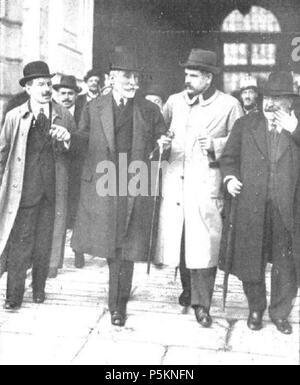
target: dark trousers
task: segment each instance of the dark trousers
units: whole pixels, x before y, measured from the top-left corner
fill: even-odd
[[[201,269],[187,269],[185,259],[185,238],[184,234],[185,230],[184,228],[182,237],[181,246],[180,265],[179,267],[182,286],[185,293],[190,293],[191,303],[192,307],[202,306],[208,311],[210,310],[214,288],[217,269],[217,267]],[[201,252],[199,250],[199,258]]]
[[[42,198],[40,202],[33,207],[25,208],[19,208],[15,222],[10,236],[9,243],[7,266],[7,290],[6,297],[8,301],[21,305],[23,298],[25,289],[26,273],[32,262],[32,285],[33,295],[45,292],[44,291],[49,268],[50,257],[52,241],[54,218],[54,205],[45,198]]]
[[[263,253],[268,256],[273,265],[271,275],[271,298],[269,310],[270,318],[274,320],[279,319],[286,319],[289,315],[292,309],[293,301],[297,294],[296,273],[293,258],[291,236],[283,224],[279,210],[270,200],[266,207],[265,223],[264,246]],[[250,311],[263,311],[267,308],[265,272],[267,257],[263,267],[263,278],[261,282],[254,283],[252,282],[243,282],[244,291],[248,301]]]
[[[109,275],[109,296],[108,300],[109,310],[112,313],[116,311],[123,313],[126,313],[126,307],[129,299],[132,286],[133,275],[134,269],[134,263],[130,261],[123,260],[117,257],[116,259],[108,259]]]

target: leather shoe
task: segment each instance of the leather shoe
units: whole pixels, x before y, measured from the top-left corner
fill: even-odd
[[[293,330],[291,325],[287,319],[279,319],[275,320],[272,320],[272,321],[280,332],[284,334],[288,335],[292,334]]]
[[[201,306],[198,306],[194,308],[194,309],[197,322],[202,326],[206,328],[209,328],[212,324],[212,319],[208,312],[205,308]]]
[[[3,307],[6,310],[16,310],[20,309],[21,305],[14,302],[9,301],[5,301],[5,303]]]
[[[184,307],[189,307],[191,304],[191,297],[189,292],[183,291],[179,297],[178,300],[180,305]]]
[[[76,268],[81,269],[85,266],[85,258],[83,253],[79,253],[75,252],[75,260],[74,264]]]
[[[38,294],[33,294],[33,302],[37,304],[41,304],[44,303],[46,298],[45,293],[36,293]]]
[[[256,331],[261,330],[263,326],[262,322],[263,318],[263,312],[259,311],[252,311],[254,312],[250,312],[247,323],[248,328],[254,331]]]
[[[125,314],[123,314],[117,311],[116,311],[111,314],[111,321],[112,325],[122,327],[124,326],[126,321],[126,317]]]

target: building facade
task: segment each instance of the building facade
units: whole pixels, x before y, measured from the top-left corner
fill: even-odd
[[[28,62],[36,60],[44,60],[49,64],[51,72],[59,74],[74,74],[80,82],[87,70],[91,68],[93,55],[92,49],[93,41],[94,0],[0,0],[0,120],[1,122],[3,109],[9,97],[21,91],[18,81],[22,74],[22,68]]]

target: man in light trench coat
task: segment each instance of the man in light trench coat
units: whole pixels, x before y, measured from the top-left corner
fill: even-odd
[[[169,164],[164,172],[161,209],[160,213],[156,259],[157,263],[168,265],[176,267],[180,264],[180,269],[183,291],[179,299],[180,305],[185,306],[193,305],[197,321],[204,327],[210,327],[212,320],[209,314],[217,267],[222,226],[221,212],[223,204],[221,190],[221,178],[218,161],[234,122],[243,115],[242,107],[236,99],[216,89],[213,83],[214,76],[221,71],[217,66],[217,58],[214,52],[198,49],[193,49],[186,63],[182,64],[185,69],[185,90],[170,97],[164,107],[163,113],[166,122],[170,129],[175,135],[172,143]]]
[[[5,309],[10,310],[16,310],[21,306],[24,293],[27,267],[32,263],[32,280],[33,302],[38,303],[43,303],[45,299],[45,286],[50,264],[50,268],[57,264],[62,251],[65,230],[68,168],[68,159],[65,146],[70,139],[70,131],[74,130],[75,124],[72,117],[66,109],[52,102],[52,77],[47,64],[40,61],[27,64],[24,68],[24,76],[20,81],[20,85],[25,88],[30,100],[10,111],[6,116],[5,123],[0,132],[0,257],[1,267],[0,274],[7,269],[7,287]]]

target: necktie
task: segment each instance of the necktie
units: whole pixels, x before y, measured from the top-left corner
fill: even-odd
[[[47,133],[48,133],[49,129],[49,122],[44,112],[44,110],[45,109],[41,108],[39,114],[37,115],[36,122],[38,127],[42,132]]]
[[[122,109],[125,107],[125,103],[123,98],[121,98],[119,104],[119,108]]]

